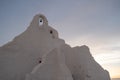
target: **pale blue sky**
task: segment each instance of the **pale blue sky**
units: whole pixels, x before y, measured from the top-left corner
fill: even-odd
[[[62,38],[68,43],[72,46],[80,45],[84,44],[89,46],[91,50],[91,52],[95,57],[95,58],[98,62],[104,66],[109,65],[116,67],[116,65],[119,69],[116,73],[120,74],[120,0],[0,0],[0,46],[1,46],[9,41],[10,41],[16,36],[23,32],[29,25],[34,15],[40,13],[44,14],[48,19],[50,25],[58,31],[61,38]],[[108,60],[107,64],[105,64],[104,59]],[[111,71],[111,75],[112,73],[116,72],[113,70],[113,72]],[[110,67],[107,69],[111,70],[112,69]],[[114,54],[113,58],[110,57]],[[100,62],[102,58],[103,62]],[[106,68],[109,66],[105,67]]]

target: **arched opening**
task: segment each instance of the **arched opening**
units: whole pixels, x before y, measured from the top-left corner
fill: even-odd
[[[40,16],[39,21],[39,26],[43,25],[43,20]]]

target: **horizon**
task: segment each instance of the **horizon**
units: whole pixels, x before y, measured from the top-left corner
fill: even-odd
[[[64,39],[66,43],[72,46],[72,47],[76,46],[87,45],[90,49],[91,54],[92,54],[97,62],[105,69],[109,71],[111,78],[120,78],[120,41],[120,30],[120,22],[119,24],[120,18],[120,1],[118,0],[98,0],[100,1],[94,0],[96,1],[83,0],[77,1],[79,0],[71,0],[67,1],[61,0],[60,1],[54,0],[49,1],[49,0],[44,1],[44,0],[39,1],[37,0],[25,0],[27,1],[22,0],[18,1],[12,0],[2,0],[4,1],[0,1],[0,28],[0,46],[1,46],[12,40],[14,37],[20,34],[26,30],[35,14],[41,13],[43,14],[47,17],[48,21],[48,24],[57,30],[59,34],[60,38]]]

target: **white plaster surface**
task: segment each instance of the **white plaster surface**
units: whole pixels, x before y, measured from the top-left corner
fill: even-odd
[[[26,31],[21,34],[13,39],[14,40],[10,42],[1,47],[0,48],[0,80],[110,80],[109,72],[108,71],[103,69],[94,59],[91,54],[88,47],[84,45],[85,46],[75,47],[73,48],[66,44],[65,41],[59,38],[58,33],[57,31],[48,25],[48,22],[45,16],[41,14],[37,14],[39,15],[35,15],[32,21]],[[42,19],[42,22],[38,22],[41,21],[38,19]]]

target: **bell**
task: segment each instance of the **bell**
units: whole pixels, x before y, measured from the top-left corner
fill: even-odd
[[[42,22],[42,19],[40,19],[40,22]]]

